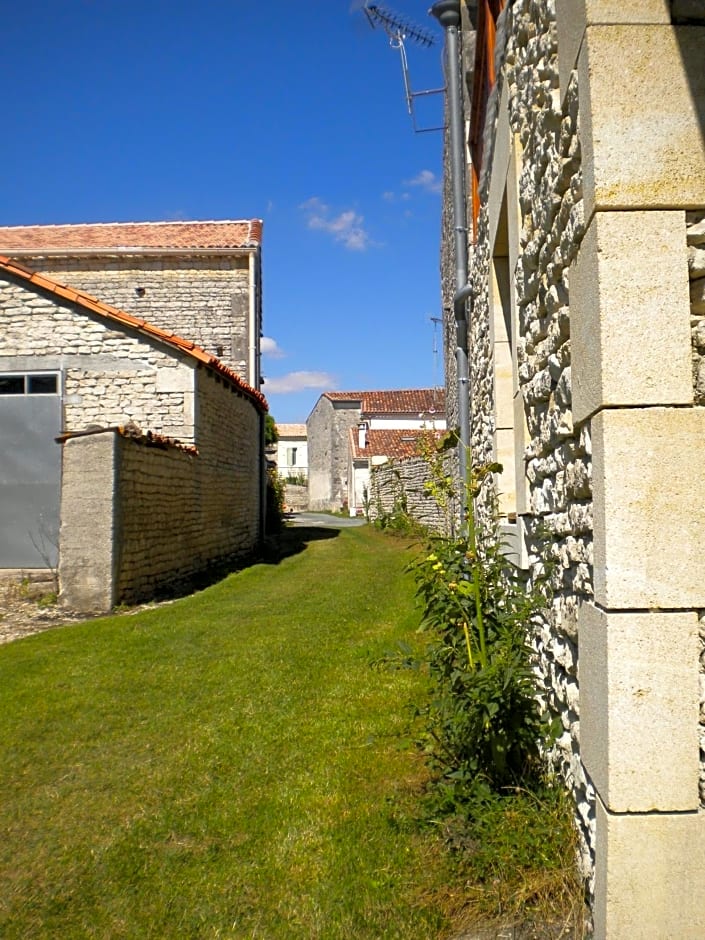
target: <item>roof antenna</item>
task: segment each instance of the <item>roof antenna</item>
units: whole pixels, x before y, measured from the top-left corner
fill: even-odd
[[[433,344],[432,348],[433,356],[433,376],[434,388],[438,387],[438,357],[439,351],[437,339],[438,339],[437,334],[438,326],[443,323],[443,319],[441,317],[429,316],[429,320],[433,323]]]
[[[426,29],[415,24],[391,10],[365,0],[362,10],[372,28],[381,27],[387,35],[391,48],[399,50],[401,62],[407,110],[412,120],[414,132],[421,133],[445,129],[443,125],[430,127],[418,127],[415,108],[415,99],[419,97],[444,94],[446,89],[442,88],[420,91],[412,91],[405,45],[405,40],[412,41],[424,47],[429,47],[436,43],[435,36]]]

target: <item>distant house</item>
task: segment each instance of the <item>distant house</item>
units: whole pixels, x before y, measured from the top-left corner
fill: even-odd
[[[285,479],[296,478],[300,480],[308,478],[308,449],[306,424],[302,423],[294,424],[283,424],[277,424],[278,437],[276,463],[279,475]]]
[[[105,610],[117,601],[143,599],[228,559],[251,553],[263,535],[264,465],[261,443],[266,403],[257,386],[249,383],[242,373],[259,377],[260,223],[155,223],[131,226],[59,226],[0,229],[0,241],[39,267],[62,267],[98,288],[104,299],[113,290],[139,312],[129,311],[2,255],[0,259],[0,519],[0,568],[59,567],[63,593],[74,606]],[[230,365],[217,355],[216,320],[222,315],[233,345],[253,350]],[[193,340],[197,333],[208,339],[209,351]],[[151,296],[150,319],[140,303]],[[129,236],[140,242],[138,248],[125,247]],[[172,318],[185,328],[183,335],[171,325]],[[160,297],[168,311],[156,309]]]
[[[369,469],[375,463],[381,463],[398,452],[424,429],[445,429],[444,392],[440,389],[419,389],[352,392],[327,392],[322,395],[307,420],[309,451],[309,505],[311,509],[337,510],[346,507],[353,514],[363,509],[363,490],[369,479]]]

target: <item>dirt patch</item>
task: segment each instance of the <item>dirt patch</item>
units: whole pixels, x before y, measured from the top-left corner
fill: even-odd
[[[97,618],[100,614],[75,611],[59,603],[56,598],[55,586],[51,576],[44,572],[39,573],[8,572],[0,573],[0,645],[27,636],[73,623]],[[120,616],[130,616],[142,611],[174,603],[174,598],[140,604],[120,612]]]
[[[36,574],[17,573],[0,578],[0,644],[75,622],[88,619],[88,615],[69,610],[56,602],[53,580],[46,573]]]

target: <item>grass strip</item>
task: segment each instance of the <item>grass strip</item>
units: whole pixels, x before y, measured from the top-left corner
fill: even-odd
[[[397,541],[366,527],[320,534],[301,532],[302,548],[274,565],[256,564],[191,597],[147,611],[74,625],[0,646],[0,935],[4,938],[346,938],[439,938],[448,927],[438,898],[448,898],[450,875],[445,855],[433,836],[414,825],[416,796],[426,774],[411,744],[404,744],[405,704],[419,696],[425,679],[413,670],[375,670],[369,665],[414,632],[418,618],[406,565],[409,552]]]

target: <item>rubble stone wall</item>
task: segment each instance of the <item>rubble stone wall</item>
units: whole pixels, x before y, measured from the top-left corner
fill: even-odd
[[[0,333],[0,371],[60,371],[63,375],[63,430],[78,431],[96,425],[104,427],[135,422],[143,429],[184,441],[194,441],[193,397],[194,393],[193,368],[185,363],[186,357],[149,341],[140,333],[114,328],[101,318],[78,312],[71,306],[34,292],[19,284],[0,278],[0,307],[4,326]]]
[[[109,304],[146,320],[154,326],[192,341],[220,359],[247,382],[249,303],[249,262],[247,257],[207,256],[189,259],[137,257],[113,258],[25,258],[28,267],[41,271],[57,281],[88,293]]]
[[[372,468],[370,476],[369,511],[370,522],[377,521],[381,516],[393,513],[395,508],[403,506],[407,514],[416,522],[434,532],[450,534],[450,527],[456,515],[455,506],[441,507],[430,493],[427,485],[429,481],[429,469],[427,461],[422,456],[400,460],[394,460]]]
[[[562,106],[559,99],[556,39],[551,4],[529,0],[517,0],[504,13],[498,29],[498,59],[504,63],[489,106],[481,194],[482,206],[470,277],[476,286],[472,302],[471,335],[472,429],[473,461],[480,465],[494,460],[495,412],[494,365],[490,302],[490,269],[492,249],[487,208],[499,95],[507,94],[510,128],[520,144],[522,156],[518,189],[521,226],[513,284],[516,299],[518,336],[514,352],[520,393],[523,399],[528,442],[523,457],[529,511],[523,516],[527,531],[530,578],[542,574],[547,563],[552,567],[553,605],[533,639],[545,702],[562,720],[563,728],[556,747],[555,759],[576,800],[582,836],[582,867],[586,874],[593,870],[594,792],[580,762],[577,609],[581,599],[591,597],[592,531],[590,422],[575,428],[571,416],[571,359],[568,272],[583,233],[582,185],[577,82],[574,74]]]

